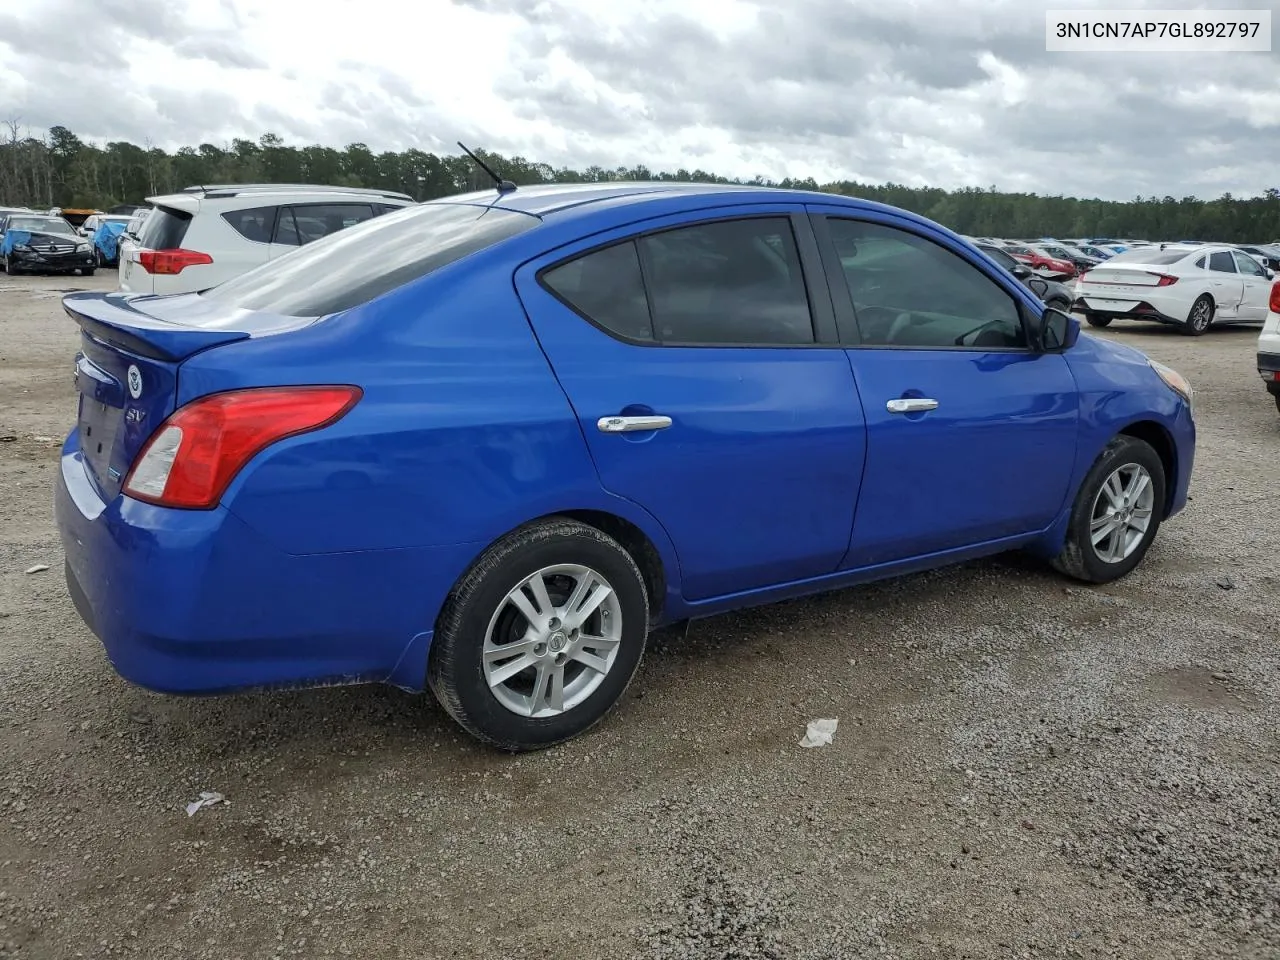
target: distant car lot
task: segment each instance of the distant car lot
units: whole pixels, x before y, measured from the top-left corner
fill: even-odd
[[[1273,632],[1280,585],[1273,559],[1280,523],[1273,477],[1280,422],[1253,369],[1257,329],[1241,327],[1191,339],[1163,326],[1121,320],[1093,334],[1131,344],[1184,372],[1196,387],[1199,447],[1191,501],[1130,578],[1101,589],[1080,588],[1011,557],[699,622],[687,637],[656,642],[618,719],[585,739],[527,757],[503,757],[476,745],[423,700],[377,688],[253,694],[218,700],[154,697],[119,680],[69,605],[47,502],[58,442],[75,414],[69,371],[78,333],[60,308],[60,290],[114,286],[102,276],[0,278],[0,390],[0,528],[0,891],[0,944],[11,956],[65,956],[94,951],[133,956],[368,956],[421,951],[425,929],[435,954],[569,958],[706,956],[734,948],[747,957],[1060,955],[1199,958],[1271,956],[1280,945],[1275,868],[1280,835],[1273,776],[1280,757],[1280,655]],[[541,920],[548,890],[591,890],[590,907]],[[834,744],[809,752],[796,746],[810,718],[839,717]],[[231,801],[187,816],[182,807],[208,789]]]

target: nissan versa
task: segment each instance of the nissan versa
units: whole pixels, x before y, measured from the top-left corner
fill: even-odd
[[[1039,302],[1016,278],[950,231],[902,210],[849,198],[767,188],[677,184],[599,184],[518,188],[500,188],[412,206],[343,230],[204,292],[169,296],[80,293],[63,300],[81,330],[78,422],[63,446],[55,500],[71,595],[119,674],[149,689],[209,694],[251,687],[373,681],[432,692],[467,731],[505,750],[541,748],[589,729],[619,700],[638,667],[651,627],[1020,548],[1039,554],[1067,576],[1098,584],[1126,575],[1143,559],[1162,522],[1185,507],[1194,454],[1193,392],[1183,377],[1132,349],[1081,333],[1076,320]]]

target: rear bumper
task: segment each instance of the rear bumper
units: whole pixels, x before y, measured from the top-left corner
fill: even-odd
[[[1276,335],[1275,340],[1276,352],[1258,352],[1256,359],[1258,373],[1262,378],[1268,392],[1275,396],[1280,397],[1280,335]]]
[[[1097,298],[1078,296],[1072,305],[1073,311],[1110,319],[1124,319],[1156,322],[1180,326],[1184,324],[1186,318],[1174,316],[1166,305],[1144,301],[1138,302],[1135,306],[1124,308],[1111,308],[1100,304]]]
[[[102,643],[113,667],[124,678],[150,690],[178,694],[211,694],[248,688],[287,687],[379,681],[416,691],[424,686],[426,657],[438,600],[472,554],[468,545],[408,550],[360,551],[299,556],[277,550],[223,506],[211,511],[171,510],[120,497],[104,503],[89,480],[73,434],[64,446],[55,486],[55,515],[64,551],[68,589],[80,615]]]

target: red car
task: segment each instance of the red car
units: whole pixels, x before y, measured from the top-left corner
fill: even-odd
[[[1054,280],[1074,278],[1077,272],[1075,266],[1071,262],[1053,257],[1033,247],[1019,244],[1007,244],[1003,249],[1016,259],[1026,264],[1039,275]]]

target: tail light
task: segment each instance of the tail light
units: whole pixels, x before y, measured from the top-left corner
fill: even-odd
[[[188,266],[212,264],[213,260],[209,254],[180,248],[173,249],[157,250],[145,249],[138,252],[138,262],[146,273],[156,275],[177,275]]]
[[[1176,276],[1161,274],[1155,274],[1158,278],[1156,285],[1158,287],[1166,287],[1172,285],[1177,282],[1178,278]]]
[[[125,481],[122,491],[133,498],[162,506],[195,509],[212,509],[241,468],[264,448],[285,438],[327,427],[345,415],[363,395],[358,386],[299,386],[244,389],[209,395],[185,405],[167,418],[139,453]]]
[[[1273,313],[1280,313],[1280,280],[1277,280],[1272,286],[1269,301],[1269,310]]]

